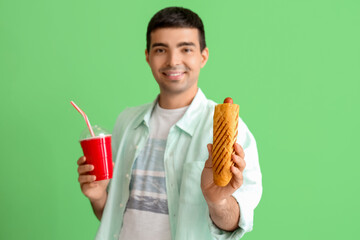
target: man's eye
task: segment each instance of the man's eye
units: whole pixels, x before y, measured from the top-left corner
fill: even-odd
[[[190,48],[186,48],[185,47],[184,52],[188,53],[192,52],[192,49]]]
[[[163,49],[155,49],[155,53],[162,53],[166,50]]]

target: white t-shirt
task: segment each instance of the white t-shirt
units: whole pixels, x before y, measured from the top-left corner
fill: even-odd
[[[166,146],[166,140],[171,127],[181,118],[186,111],[188,107],[173,109],[163,109],[157,104],[152,113],[150,121],[150,136],[145,146],[141,151],[134,163],[132,172],[132,176],[130,184],[130,195],[124,215],[123,224],[119,239],[122,240],[136,240],[149,239],[166,240],[171,239],[170,222],[169,222],[165,175],[164,168],[164,154]]]

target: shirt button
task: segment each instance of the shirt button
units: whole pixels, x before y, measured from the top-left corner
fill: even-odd
[[[123,206],[122,202],[120,205],[120,208],[124,207]]]
[[[115,240],[117,238],[117,234],[115,234],[113,236]]]
[[[127,175],[126,173],[126,178],[129,179],[130,178],[128,173]]]

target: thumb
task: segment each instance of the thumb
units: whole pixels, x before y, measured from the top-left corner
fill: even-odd
[[[212,152],[213,144],[207,144],[208,151],[209,155],[209,159],[213,160],[212,159]]]
[[[207,144],[208,154],[209,152],[209,157],[207,161],[205,163],[205,167],[210,168],[212,167],[212,144]]]

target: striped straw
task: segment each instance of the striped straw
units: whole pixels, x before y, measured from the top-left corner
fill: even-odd
[[[86,122],[87,125],[92,137],[95,137],[95,135],[91,126],[88,118],[86,114],[72,101],[71,102],[71,103],[74,107],[83,117]]]

